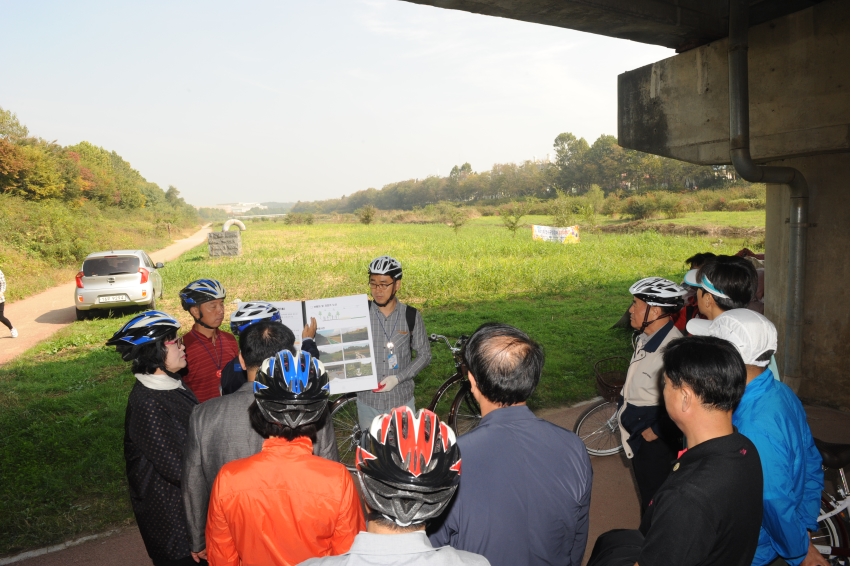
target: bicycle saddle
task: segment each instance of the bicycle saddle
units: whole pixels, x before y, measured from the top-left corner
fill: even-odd
[[[823,465],[828,468],[835,469],[844,468],[849,466],[849,444],[830,443],[814,438],[815,444],[821,455],[823,460]]]

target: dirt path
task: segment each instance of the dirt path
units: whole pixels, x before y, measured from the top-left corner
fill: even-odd
[[[0,341],[0,365],[5,364],[39,342],[48,338],[62,328],[75,321],[75,313],[73,289],[74,281],[52,288],[36,295],[13,303],[8,303],[5,308],[5,313],[19,331],[19,338],[12,339],[3,326]],[[163,249],[149,254],[154,262],[167,262],[175,259],[188,250],[206,241],[210,229],[208,224],[190,237],[177,241]]]
[[[639,523],[639,502],[637,489],[633,481],[628,460],[622,452],[616,456],[602,457],[591,457],[594,472],[590,516],[590,527],[584,563],[588,560],[593,545],[599,535],[613,528],[637,528]],[[0,559],[0,566],[13,563],[17,566],[64,566],[70,564],[85,566],[109,566],[119,561],[124,566],[150,566],[151,562],[146,553],[138,528],[134,526],[62,549],[63,545]],[[831,409],[805,406],[810,426],[814,436],[829,442],[849,443],[849,414]],[[571,430],[578,416],[587,405],[582,405],[539,411],[537,416]]]

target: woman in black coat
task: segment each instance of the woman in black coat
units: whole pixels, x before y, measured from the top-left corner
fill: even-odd
[[[131,502],[139,529],[148,553],[155,566],[197,566],[192,557],[180,487],[182,468],[183,448],[191,412],[198,403],[193,393],[183,385],[176,373],[186,365],[183,343],[176,335],[180,324],[169,315],[158,311],[149,311],[135,317],[120,329],[106,344],[115,346],[125,361],[132,361],[132,370],[137,379],[129,396],[125,420],[124,450]]]

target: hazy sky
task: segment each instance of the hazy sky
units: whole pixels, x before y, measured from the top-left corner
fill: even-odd
[[[500,162],[518,162],[552,153],[553,137],[567,130],[592,142],[602,133],[616,134],[617,74],[672,56],[673,50],[557,28],[411,4],[397,0],[286,0],[231,2],[143,2],[0,0],[0,107],[15,112],[32,134],[67,145],[85,140],[120,154],[151,182],[178,187],[187,201],[198,206],[231,201],[289,201],[331,198],[405,179],[447,174],[453,165],[469,161],[477,172]]]

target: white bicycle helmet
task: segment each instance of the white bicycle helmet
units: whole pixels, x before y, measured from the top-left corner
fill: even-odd
[[[395,280],[400,280],[402,277],[402,267],[400,262],[389,256],[385,255],[377,258],[372,261],[369,266],[368,271],[369,275],[386,275]]]
[[[684,288],[669,280],[657,277],[649,277],[640,280],[632,285],[629,289],[630,294],[638,298],[652,306],[667,307],[681,307],[685,303],[683,298],[688,292]]]
[[[266,320],[274,322],[281,322],[281,317],[279,311],[271,303],[260,301],[243,303],[230,317],[230,324],[231,332],[237,337],[250,326],[256,323]]]

